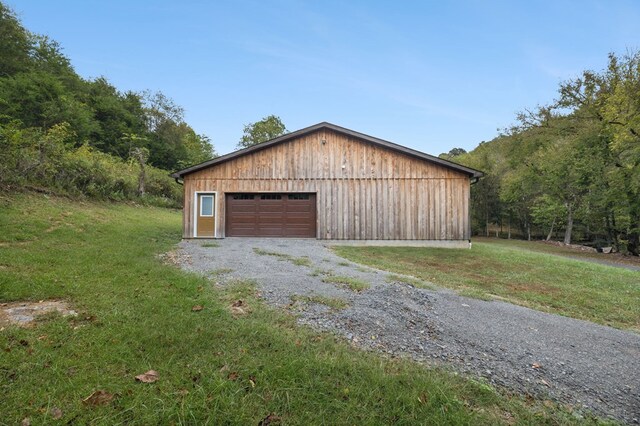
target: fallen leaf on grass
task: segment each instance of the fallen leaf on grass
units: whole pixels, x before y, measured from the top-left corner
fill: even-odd
[[[57,420],[61,419],[63,415],[62,410],[57,407],[53,407],[50,411],[50,413],[51,417],[55,420]]]
[[[192,307],[192,312],[196,312],[201,311],[205,308],[201,305],[196,305]]]
[[[229,380],[234,381],[238,380],[239,376],[240,375],[236,372],[231,372],[230,374],[229,372],[228,378]]]
[[[150,370],[146,372],[146,373],[135,376],[136,381],[139,381],[143,383],[152,383],[158,380],[158,373],[154,370]]]
[[[31,426],[31,423],[30,418],[27,417],[23,419],[21,423],[21,426]]]
[[[428,395],[426,393],[422,393],[418,398],[418,401],[423,404],[427,403],[428,399]]]
[[[258,426],[266,426],[274,424],[279,424],[281,420],[282,419],[278,416],[272,413],[267,416],[258,423]]]
[[[256,384],[256,380],[255,376],[249,376],[249,381],[253,389],[254,387],[255,389]]]
[[[232,314],[242,315],[246,313],[246,304],[243,300],[238,300],[231,305],[231,310]]]
[[[83,404],[90,406],[94,406],[107,405],[114,399],[114,395],[103,390],[96,390],[89,396],[82,400]]]

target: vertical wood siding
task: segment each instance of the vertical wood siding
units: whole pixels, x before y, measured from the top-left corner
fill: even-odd
[[[469,212],[470,181],[466,174],[328,130],[321,130],[187,175],[184,179],[185,203],[183,214],[183,237],[193,237],[193,199],[195,191],[217,191],[217,236],[224,236],[226,214],[224,204],[224,193],[245,192],[317,192],[317,239],[404,239],[427,240],[466,240],[470,238]]]

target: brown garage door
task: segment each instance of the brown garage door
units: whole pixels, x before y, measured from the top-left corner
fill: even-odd
[[[288,194],[262,193],[226,194],[226,236],[280,237],[316,238],[316,198],[315,194],[302,193]]]

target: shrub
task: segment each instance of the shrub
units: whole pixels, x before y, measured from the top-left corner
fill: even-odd
[[[96,199],[120,201],[127,200],[168,207],[179,207],[182,202],[182,189],[168,176],[168,172],[151,166],[146,166],[145,194],[141,197],[138,193],[139,166],[134,161],[126,161],[95,149],[86,144],[76,147],[76,136],[67,123],[55,125],[45,132],[35,128],[21,128],[21,122],[12,122],[0,128],[0,184],[11,187],[24,188],[34,187],[72,196],[82,196]]]

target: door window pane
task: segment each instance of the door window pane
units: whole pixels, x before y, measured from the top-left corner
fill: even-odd
[[[245,200],[254,199],[254,194],[235,194],[231,197],[234,199],[239,200]]]
[[[288,197],[289,200],[309,200],[310,198],[310,194],[290,194]]]
[[[213,216],[213,196],[201,196],[201,208],[200,215],[203,216],[209,216],[209,217]]]

